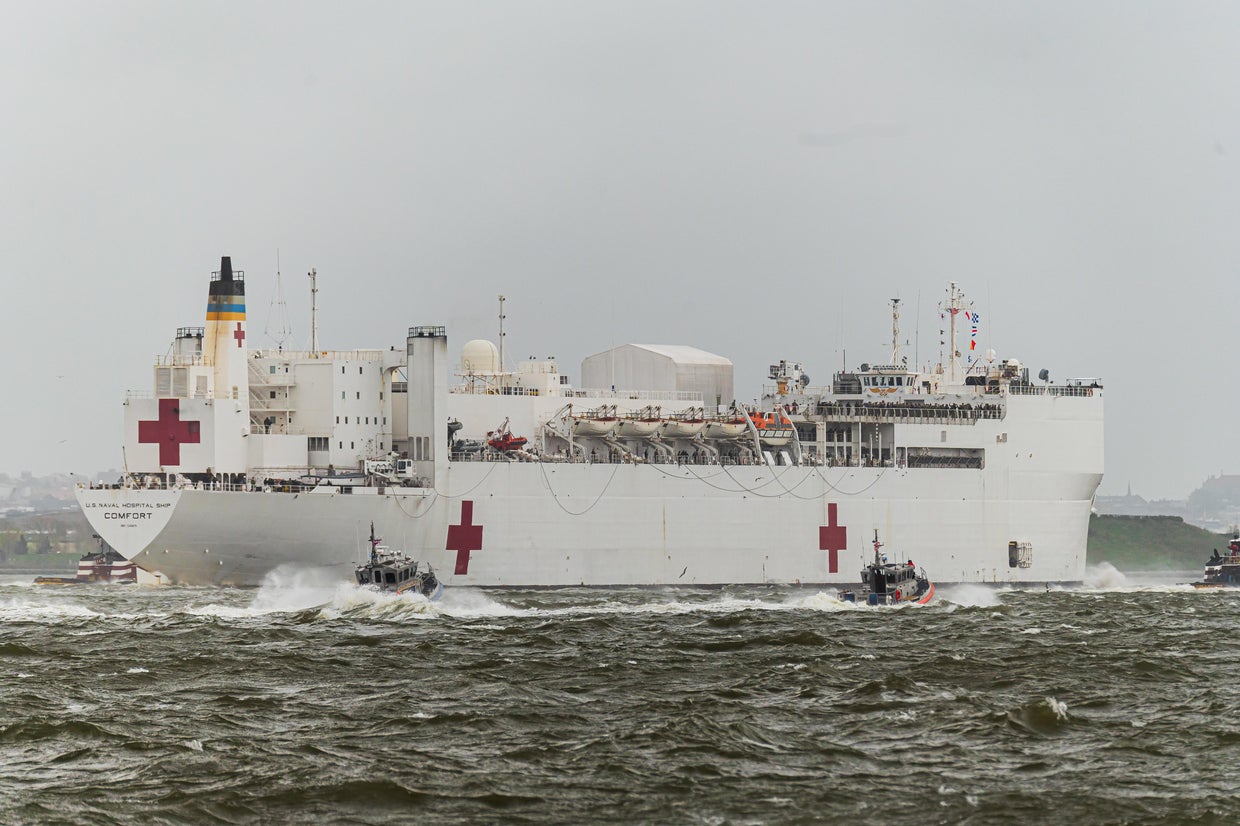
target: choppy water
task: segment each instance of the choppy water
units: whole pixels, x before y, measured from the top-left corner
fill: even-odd
[[[1081,590],[996,591],[972,586],[945,589],[930,607],[849,608],[815,589],[452,591],[437,605],[282,577],[257,590],[102,586],[65,589],[0,583],[0,823],[510,822],[762,823],[854,821],[880,823],[1236,823],[1240,757],[1240,593],[1200,592],[1173,585],[1136,585],[1111,571]]]

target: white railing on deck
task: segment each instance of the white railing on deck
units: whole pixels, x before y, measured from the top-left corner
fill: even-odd
[[[259,350],[250,350],[250,358],[281,359],[297,361],[306,360],[341,361],[382,361],[388,351],[371,349],[314,351],[308,350],[294,350],[263,349]]]
[[[1024,385],[1008,385],[1007,391],[1009,395],[1036,395],[1082,397],[1092,397],[1096,392],[1101,393],[1102,386],[1084,386]]]

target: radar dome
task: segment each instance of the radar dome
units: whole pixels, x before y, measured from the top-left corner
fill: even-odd
[[[462,349],[461,362],[461,372],[465,374],[488,373],[500,372],[498,351],[496,345],[487,340],[473,340],[466,343]]]

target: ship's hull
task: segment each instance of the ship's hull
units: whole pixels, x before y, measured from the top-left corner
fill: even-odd
[[[938,582],[1063,582],[1083,579],[1090,506],[1101,474],[970,470],[509,462],[452,463],[437,489],[397,488],[318,489],[297,493],[247,491],[82,489],[77,493],[85,514],[103,538],[143,568],[180,583],[254,585],[280,566],[322,566],[350,578],[370,522],[392,543],[431,565],[448,586],[705,585],[760,583],[844,584],[856,582],[871,551],[868,540],[877,528],[894,554],[931,570]],[[1009,568],[1010,541],[1032,543],[1032,565]]]

